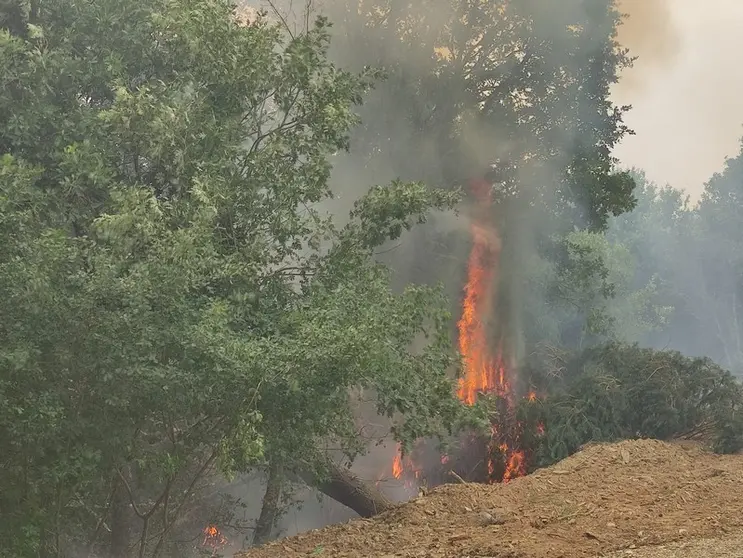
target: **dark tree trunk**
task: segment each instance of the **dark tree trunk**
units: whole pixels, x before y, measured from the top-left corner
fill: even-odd
[[[112,558],[128,558],[129,554],[129,546],[131,541],[130,524],[130,514],[129,512],[130,502],[125,488],[121,482],[117,482],[117,485],[114,491],[111,506],[111,514],[110,553]]]
[[[363,481],[349,469],[341,466],[330,459],[326,459],[323,464],[326,470],[326,475],[319,478],[309,472],[300,472],[300,476],[307,484],[316,488],[327,496],[350,508],[362,517],[368,518],[393,508],[396,505],[374,486]]]
[[[275,523],[278,517],[279,505],[283,482],[281,467],[277,465],[272,464],[269,468],[265,494],[263,498],[261,512],[256,524],[253,539],[253,545],[257,546],[269,541],[271,537]]]

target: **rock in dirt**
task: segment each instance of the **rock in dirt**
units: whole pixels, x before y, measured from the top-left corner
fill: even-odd
[[[488,512],[481,512],[479,515],[479,521],[480,525],[484,526],[495,525],[501,525],[505,524],[505,520],[492,513]]]

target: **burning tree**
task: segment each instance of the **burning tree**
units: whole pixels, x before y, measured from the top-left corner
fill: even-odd
[[[427,481],[430,485],[450,481],[452,476],[482,482],[505,482],[526,474],[529,460],[534,450],[533,445],[525,445],[524,422],[517,417],[517,402],[522,397],[532,404],[538,399],[533,391],[520,396],[513,361],[506,356],[505,329],[497,327],[501,238],[491,210],[494,183],[485,179],[473,179],[468,186],[474,202],[470,225],[471,247],[466,266],[466,279],[460,317],[457,323],[458,347],[463,358],[462,375],[458,381],[457,397],[466,405],[473,406],[482,396],[486,402],[489,431],[485,433],[466,434],[458,439],[452,452],[436,460],[430,444],[418,443],[411,457],[396,456],[392,466],[394,476]],[[544,426],[530,425],[540,430]]]
[[[229,543],[217,526],[213,525],[209,525],[203,529],[204,537],[202,542],[202,546],[210,549],[213,555],[215,555],[222,548]]]
[[[504,418],[511,416],[515,396],[514,389],[513,367],[507,367],[504,351],[504,340],[502,336],[494,345],[490,338],[487,326],[496,314],[494,306],[497,292],[501,242],[497,229],[484,218],[474,217],[471,227],[473,243],[467,266],[467,280],[462,308],[462,315],[458,323],[459,347],[464,359],[463,377],[459,381],[458,397],[467,404],[473,405],[479,393],[496,395],[496,401],[504,404],[496,406],[495,420],[491,424],[492,436],[487,448],[488,458],[488,478],[506,481],[514,477],[525,474],[524,454],[518,443],[518,435]],[[493,186],[485,181],[473,181],[472,190],[481,209],[479,214],[489,216]],[[496,461],[496,453],[502,458]],[[502,466],[497,465],[497,461],[502,461]]]
[[[471,182],[472,203],[469,263],[462,262],[437,244],[440,237],[434,229],[427,239],[422,231],[416,239],[416,249],[391,262],[409,277],[440,277],[449,272],[452,296],[459,299],[460,289],[465,283],[464,305],[453,310],[460,321],[455,335],[464,359],[464,375],[458,391],[459,399],[470,406],[482,391],[490,393],[493,420],[514,423],[513,428],[501,425],[485,436],[495,456],[510,464],[498,476],[511,476],[506,470],[524,471],[523,444],[539,424],[523,426],[530,431],[518,439],[515,417],[522,403],[539,406],[529,395],[529,386],[517,382],[515,364],[524,360],[527,348],[542,340],[534,333],[547,308],[527,308],[533,299],[544,300],[544,293],[531,291],[529,265],[534,257],[550,268],[562,265],[561,237],[576,227],[601,231],[609,215],[632,209],[634,182],[626,172],[615,172],[612,148],[628,130],[621,121],[626,108],[613,106],[608,90],[631,60],[615,39],[621,16],[613,0],[569,4],[540,1],[447,2],[435,4],[416,0],[394,5],[386,1],[340,0],[326,3],[339,22],[337,58],[350,64],[384,66],[389,76],[362,111],[366,118],[355,142],[368,148],[358,155],[367,169],[423,179],[438,184],[454,184],[498,157],[508,160],[518,186],[501,178]],[[413,477],[426,461],[416,458],[414,449],[409,468]],[[468,269],[463,282],[451,268],[459,265]],[[494,182],[499,196],[506,193],[508,200],[491,199]],[[434,450],[429,463],[439,463]],[[448,463],[458,461],[452,451]],[[489,477],[486,469],[477,478]]]
[[[409,181],[370,188],[340,228],[321,208],[330,196],[331,157],[348,148],[357,105],[379,74],[344,72],[329,62],[329,23],[323,18],[298,35],[259,16],[237,20],[229,1],[106,0],[87,2],[41,0],[2,19],[0,47],[4,87],[0,89],[0,230],[7,241],[0,249],[0,362],[0,435],[3,472],[0,482],[2,553],[15,557],[59,554],[72,545],[121,557],[134,545],[140,555],[163,553],[201,481],[211,471],[261,470],[269,477],[268,509],[285,482],[304,481],[369,516],[390,502],[329,455],[331,447],[349,461],[367,448],[357,429],[352,388],[373,391],[379,415],[401,417],[395,432],[403,446],[456,426],[479,392],[490,393],[493,430],[432,461],[451,468],[479,453],[477,479],[506,480],[524,472],[530,432],[518,414],[521,403],[536,404],[513,379],[512,348],[503,330],[503,286],[518,259],[513,220],[494,220],[489,188],[480,182],[458,341],[465,358],[463,378],[458,386],[446,375],[457,363],[447,329],[452,321],[440,288],[412,286],[398,293],[391,288],[390,271],[375,259],[377,248],[426,218],[432,208],[451,208],[458,196]],[[429,146],[422,138],[436,138],[432,160],[398,148],[392,174],[410,177],[411,167],[433,169],[443,160],[448,176],[492,155],[490,144],[471,155],[460,132],[471,114],[474,134],[506,139],[530,185],[520,203],[594,224],[631,206],[631,185],[624,175],[610,176],[610,147],[622,136],[621,111],[607,102],[608,87],[625,60],[612,41],[616,15],[609,0],[574,10],[548,2],[440,3],[452,9],[447,25],[435,25],[418,3],[394,4],[400,13],[370,3],[338,2],[360,27],[344,29],[355,40],[377,32],[370,44],[395,46],[365,52],[417,52],[423,73],[407,81],[410,68],[402,59],[373,61],[388,67],[397,110],[379,110],[366,124],[400,123],[413,114],[415,137],[365,127],[374,155],[382,144]],[[420,476],[415,452],[393,464],[400,475]],[[269,537],[276,510],[266,509],[264,523]],[[401,20],[421,31],[396,35]],[[420,352],[409,349],[423,337],[427,338]],[[443,43],[454,48],[435,56]]]

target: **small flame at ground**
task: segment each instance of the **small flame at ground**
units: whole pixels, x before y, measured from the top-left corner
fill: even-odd
[[[422,475],[422,470],[413,460],[411,455],[406,455],[404,459],[402,456],[402,446],[398,443],[395,457],[392,464],[392,474],[395,479],[403,480],[406,489],[413,491],[417,488],[417,481],[419,481]]]
[[[213,525],[206,526],[203,531],[204,537],[202,545],[210,547],[216,550],[228,544],[228,542],[217,527]]]

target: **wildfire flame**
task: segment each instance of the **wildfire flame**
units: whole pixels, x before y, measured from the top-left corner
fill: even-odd
[[[394,478],[400,479],[403,474],[404,470],[403,466],[402,459],[399,449],[395,456],[392,467],[392,473]]]
[[[202,546],[207,546],[211,547],[215,550],[224,546],[228,544],[227,540],[216,526],[212,525],[209,525],[203,529],[204,538],[203,541]]]
[[[459,381],[458,398],[470,406],[475,403],[478,392],[494,392],[507,400],[509,406],[513,404],[512,393],[504,360],[501,341],[495,355],[491,353],[487,327],[487,320],[491,312],[497,286],[498,270],[500,254],[500,239],[494,227],[488,225],[486,216],[480,219],[474,219],[471,228],[473,244],[467,265],[467,278],[461,316],[458,325],[460,351],[464,358],[464,375]],[[503,482],[525,474],[524,452],[501,442],[498,448],[504,456],[506,467],[502,477]],[[490,185],[484,181],[474,181],[471,188],[480,203],[480,207],[486,210],[491,204]],[[492,459],[487,468],[490,475],[494,474]],[[494,427],[492,440],[496,439],[497,432]]]
[[[395,457],[392,463],[392,474],[395,479],[404,480],[404,485],[407,490],[413,491],[417,489],[417,482],[421,477],[422,471],[409,454],[402,458],[402,446],[398,443]]]
[[[492,344],[489,338],[488,319],[493,313],[493,306],[496,300],[501,247],[501,242],[497,229],[492,225],[488,209],[491,204],[491,185],[485,180],[471,181],[470,188],[478,201],[477,214],[473,219],[471,231],[473,243],[467,263],[467,281],[465,286],[461,317],[457,323],[459,348],[464,360],[464,374],[459,380],[457,395],[466,405],[473,405],[479,393],[496,393],[504,402],[509,412],[514,410],[515,402],[509,375],[509,370],[503,358],[503,340],[498,341],[496,351],[491,353]],[[489,480],[506,482],[526,474],[527,462],[525,452],[519,447],[522,428],[521,423],[512,423],[510,427],[506,425],[504,432],[499,432],[496,425],[491,426],[491,437],[488,447],[490,458],[487,465]],[[402,458],[400,444],[392,464],[392,474],[397,479],[406,479],[406,487],[411,478],[419,479],[421,471],[409,456]],[[532,391],[526,397],[531,403],[538,400],[537,394]],[[499,454],[503,457],[497,469],[493,456]],[[544,424],[537,425],[537,435],[544,435]],[[449,463],[449,456],[441,455],[441,465]]]
[[[502,388],[498,391],[508,392],[505,377],[505,369],[500,359],[493,359],[489,353],[485,324],[492,299],[496,274],[496,260],[498,253],[485,229],[475,224],[472,228],[473,244],[468,263],[468,280],[466,285],[461,317],[458,323],[459,337],[459,347],[465,362],[465,374],[459,381],[458,397],[469,405],[474,404],[478,392],[490,391],[495,388]]]

